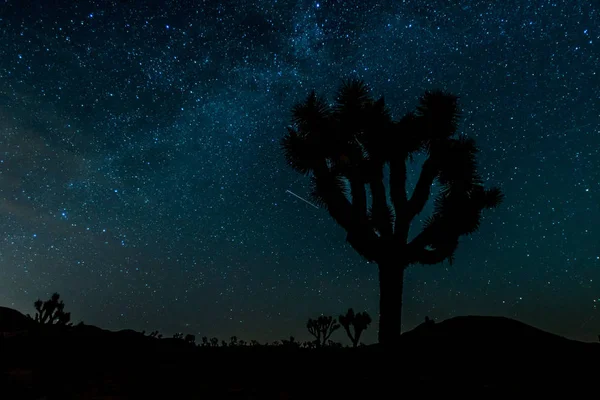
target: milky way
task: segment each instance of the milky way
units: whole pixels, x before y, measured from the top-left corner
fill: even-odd
[[[377,96],[384,95],[396,118],[414,108],[422,91],[439,87],[459,95],[463,113],[460,130],[476,139],[481,148],[480,165],[487,186],[500,185],[507,197],[500,209],[486,213],[480,232],[461,241],[454,266],[411,267],[406,276],[404,330],[410,329],[428,316],[437,320],[465,314],[505,315],[572,338],[594,340],[600,331],[599,149],[600,141],[600,8],[593,1],[431,1],[426,7],[422,1],[235,1],[172,1],[159,6],[154,2],[5,2],[0,8],[0,303],[30,313],[34,299],[60,292],[75,320],[115,329],[159,330],[168,335],[179,331],[198,335],[273,340],[293,335],[306,339],[305,319],[323,313],[337,315],[350,307],[377,315],[378,291],[376,266],[365,263],[345,242],[345,234],[322,209],[317,210],[285,191],[308,197],[308,180],[287,167],[278,143],[290,121],[290,108],[314,89],[330,98],[344,77],[364,78]],[[376,324],[367,331],[365,341],[375,340]]]

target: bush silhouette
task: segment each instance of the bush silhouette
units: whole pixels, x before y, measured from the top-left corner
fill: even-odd
[[[345,315],[339,315],[339,322],[344,328],[348,336],[351,341],[354,348],[358,346],[363,331],[369,326],[372,321],[370,315],[366,312],[360,312],[355,314],[353,309],[351,307]],[[350,329],[352,326],[352,330]]]
[[[281,341],[281,345],[288,348],[300,348],[301,344],[300,342],[296,341],[295,337],[294,336],[290,336],[289,339],[282,339]]]
[[[185,338],[184,336],[184,341],[187,343],[191,344],[195,344],[195,335],[191,334],[186,334]]]
[[[43,301],[39,299],[33,303],[36,310],[35,317],[32,318],[30,314],[26,314],[29,318],[40,324],[47,325],[56,325],[69,326],[73,324],[70,321],[71,313],[64,311],[64,302],[60,300],[60,296],[58,293],[54,293],[49,300]]]
[[[315,320],[309,319],[306,326],[310,334],[315,337],[315,343],[317,347],[322,347],[327,344],[329,339],[333,332],[334,332],[341,327],[334,318],[330,316],[320,316]]]
[[[408,113],[398,121],[393,120],[383,98],[374,101],[366,84],[359,79],[343,82],[332,105],[312,91],[305,100],[292,108],[292,123],[281,143],[288,166],[300,173],[310,177],[313,200],[328,211],[333,220],[347,232],[346,240],[365,260],[378,265],[380,293],[379,326],[379,343],[386,345],[395,345],[400,337],[404,271],[413,264],[436,264],[446,260],[452,263],[460,237],[474,233],[479,228],[482,210],[499,206],[504,196],[498,188],[485,189],[477,168],[476,156],[478,149],[473,139],[456,135],[460,113],[457,96],[440,91],[428,91],[420,98],[416,111]],[[433,214],[424,221],[422,231],[409,241],[409,231],[412,222],[423,210],[429,199],[433,184],[440,189],[433,203]],[[426,158],[411,196],[407,195],[407,162],[422,154]]]

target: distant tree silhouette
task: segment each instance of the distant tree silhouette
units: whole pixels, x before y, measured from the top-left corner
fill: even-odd
[[[182,333],[176,333],[173,335],[173,339],[183,340],[184,338],[184,334]]]
[[[281,342],[282,346],[289,348],[299,348],[301,344],[300,342],[296,341],[295,337],[294,336],[290,336],[289,339],[282,339]]]
[[[218,338],[214,337],[213,337],[210,339],[210,343],[211,347],[218,347],[219,343],[219,342]]]
[[[344,81],[332,105],[312,91],[305,100],[292,108],[292,123],[281,143],[287,163],[298,172],[311,178],[312,200],[329,211],[330,216],[347,232],[346,240],[366,261],[378,264],[380,293],[379,328],[379,342],[388,346],[397,343],[400,334],[404,273],[409,266],[416,264],[430,265],[446,261],[452,263],[460,236],[472,234],[479,228],[482,210],[499,206],[504,196],[499,188],[485,189],[477,168],[476,156],[478,149],[473,139],[456,135],[460,113],[457,96],[441,91],[428,91],[420,98],[417,109],[397,121],[393,120],[383,98],[374,101],[366,84],[360,80]],[[424,220],[422,230],[409,242],[409,229],[413,220],[423,211],[434,185],[440,189],[434,201],[432,215]],[[411,195],[407,196],[407,163],[420,153],[426,157]]]
[[[351,307],[345,315],[339,315],[339,321],[341,325],[345,330],[348,336],[351,341],[354,348],[356,348],[360,342],[360,338],[364,330],[369,326],[372,321],[370,315],[366,312],[360,312],[355,314],[353,309]]]
[[[306,341],[302,343],[302,347],[308,349],[314,349],[316,346],[316,342],[314,341]]]
[[[36,311],[35,316],[32,318],[30,314],[26,314],[29,318],[40,324],[47,325],[57,325],[68,326],[72,325],[70,322],[71,313],[64,311],[64,302],[60,300],[60,296],[58,293],[54,293],[49,300],[43,301],[39,299],[33,303]]]
[[[309,319],[306,326],[310,334],[315,337],[315,343],[317,347],[321,347],[326,345],[328,340],[334,331],[335,332],[341,326],[337,323],[336,319],[331,316],[320,316],[315,320]]]
[[[208,338],[205,336],[203,336],[201,340],[202,341],[201,345],[204,347],[210,346],[209,345]]]
[[[195,344],[195,335],[191,334],[187,334],[184,339],[185,342],[191,344]]]

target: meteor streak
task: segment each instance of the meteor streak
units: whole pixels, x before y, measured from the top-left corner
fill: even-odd
[[[307,200],[289,190],[286,190],[287,193],[289,193],[299,199],[317,209],[319,208],[319,207]]]

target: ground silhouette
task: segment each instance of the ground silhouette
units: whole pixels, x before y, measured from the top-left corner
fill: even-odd
[[[111,331],[84,324],[69,326],[32,324],[30,320],[15,310],[0,307],[0,399],[75,399],[222,398],[304,399],[318,392],[321,396],[379,398],[426,388],[430,395],[519,393],[525,389],[535,389],[537,394],[560,389],[581,390],[595,386],[598,370],[595,363],[600,355],[600,344],[574,341],[546,332],[509,318],[477,316],[458,317],[437,323],[429,320],[402,335],[397,350],[376,344],[354,348],[324,345],[319,348],[301,346],[293,337],[274,344],[260,344],[231,339],[223,346],[201,345],[180,337],[160,338],[131,330]],[[393,381],[381,386],[382,376],[393,375]]]
[[[366,84],[360,80],[344,81],[338,92],[333,105],[312,91],[303,102],[295,105],[292,110],[292,123],[281,143],[287,163],[295,170],[311,178],[313,201],[326,208],[331,216],[347,233],[346,240],[365,259],[378,265],[380,293],[379,326],[379,343],[388,346],[396,345],[400,336],[404,272],[410,266],[416,264],[435,264],[445,261],[452,262],[460,237],[474,233],[479,227],[483,209],[498,207],[504,197],[499,188],[485,189],[477,168],[476,156],[478,149],[473,139],[456,134],[460,113],[457,96],[441,91],[427,91],[419,100],[417,109],[397,121],[393,120],[383,98],[373,99]],[[433,214],[425,219],[421,232],[409,241],[409,229],[430,198],[434,183],[439,189],[434,200]],[[407,195],[407,162],[417,155],[426,157],[411,196]]]

